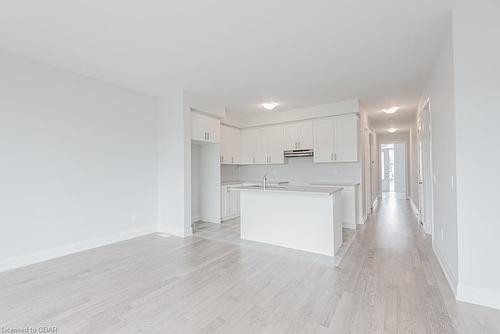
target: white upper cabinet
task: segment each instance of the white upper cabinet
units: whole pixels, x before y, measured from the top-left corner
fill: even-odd
[[[312,123],[308,122],[306,123],[299,123],[285,126],[284,131],[284,150],[313,149],[313,128]]]
[[[258,147],[258,153],[257,164],[284,164],[283,132],[283,128],[279,126],[275,126],[271,127],[266,127],[257,129]]]
[[[335,120],[335,137],[336,157],[336,161],[341,162],[353,162],[358,161],[358,117],[355,115],[349,115],[347,116],[337,117]]]
[[[221,125],[221,155],[220,160],[221,164],[239,164],[241,161],[241,131],[238,129],[224,125]]]
[[[254,128],[250,129],[243,129],[241,132],[241,163],[247,165],[252,164],[256,164],[258,160],[258,144],[257,129]]]
[[[358,161],[358,117],[355,115],[349,115],[328,119],[315,121],[313,124],[314,132],[314,162],[318,163],[333,162],[353,162]]]
[[[333,162],[335,159],[335,121],[331,119],[316,121],[313,123],[314,145],[314,153],[313,162],[318,163]]]
[[[220,121],[217,119],[194,112],[191,112],[191,139],[199,141],[215,143],[220,143]]]

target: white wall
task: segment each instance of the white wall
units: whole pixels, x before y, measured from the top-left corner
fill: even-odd
[[[129,237],[155,231],[157,216],[157,101],[153,98],[66,71],[33,62],[16,56],[0,53],[0,270],[33,262]]]
[[[454,98],[453,49],[451,30],[445,38],[429,80],[428,91],[425,95],[422,104],[430,96],[430,112],[432,131],[432,172],[435,178],[432,191],[433,223],[433,247],[443,266],[451,282],[452,288],[456,289],[458,277],[457,222],[457,203],[455,190],[451,186],[451,180],[456,176],[456,163],[455,152],[456,148],[455,131]],[[427,124],[422,124],[422,133],[426,133]],[[426,204],[426,217],[430,213],[428,209]],[[432,182],[433,176],[429,176],[429,182]],[[426,191],[426,197],[431,198]],[[444,237],[441,239],[441,232]]]
[[[158,124],[159,139],[158,146],[158,157],[159,161],[158,174],[158,231],[182,237],[191,235],[191,150],[190,127],[190,110],[186,109],[184,96],[183,92],[175,92],[170,95],[163,97],[160,102]]]
[[[191,148],[191,213],[192,221],[197,221],[201,219],[200,212],[200,169],[201,165],[200,158],[200,146],[192,143]]]
[[[267,174],[269,181],[289,181],[294,184],[308,184],[314,182],[348,182],[361,183],[361,163],[318,164],[312,162],[312,158],[292,158],[287,160],[287,164],[281,165],[261,165],[239,166],[239,175],[241,180],[257,181],[262,179],[263,175]]]
[[[455,75],[456,149],[457,169],[456,185],[458,200],[458,223],[459,279],[458,298],[462,300],[486,305],[500,309],[500,263],[498,259],[500,252],[500,227],[498,211],[498,191],[500,184],[498,174],[500,163],[500,133],[499,129],[500,119],[500,43],[498,42],[500,34],[500,21],[498,17],[500,10],[500,2],[493,0],[469,0],[464,2],[453,14],[453,32]]]

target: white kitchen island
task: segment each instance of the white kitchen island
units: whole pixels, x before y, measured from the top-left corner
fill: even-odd
[[[241,233],[242,239],[255,241],[330,256],[334,256],[342,244],[342,221],[341,188],[335,187],[289,186],[272,186],[265,188],[258,186],[243,186],[232,189],[240,191]]]

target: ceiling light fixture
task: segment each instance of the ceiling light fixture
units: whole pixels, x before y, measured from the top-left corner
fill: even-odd
[[[382,109],[383,112],[387,114],[393,114],[399,110],[401,108],[397,107],[393,107],[386,109]]]
[[[389,133],[394,133],[398,130],[395,128],[391,128],[387,130]]]
[[[278,103],[274,102],[270,102],[266,103],[262,103],[262,107],[269,111],[274,110],[278,105]]]

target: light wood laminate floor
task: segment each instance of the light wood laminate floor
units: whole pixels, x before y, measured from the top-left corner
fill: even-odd
[[[196,236],[185,239],[150,235],[45,262],[0,274],[0,327],[58,326],[58,333],[208,333],[212,332],[243,333],[500,333],[500,312],[491,309],[455,302],[431,249],[429,237],[422,234],[407,200],[388,197],[383,199],[378,209],[359,231],[345,257],[337,268],[331,258],[252,242],[234,242],[234,238]]]

